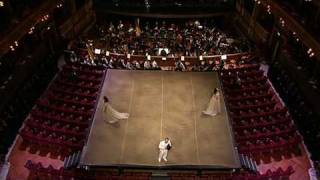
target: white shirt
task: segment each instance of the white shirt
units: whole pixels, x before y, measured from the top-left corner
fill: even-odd
[[[152,67],[155,68],[159,67],[158,66],[156,61],[153,61],[152,63]]]
[[[169,139],[167,143],[166,144],[165,140],[162,141],[160,141],[159,145],[159,149],[162,150],[166,150],[168,145],[172,146],[171,143],[171,142]]]

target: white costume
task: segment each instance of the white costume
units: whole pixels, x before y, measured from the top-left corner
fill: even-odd
[[[105,118],[107,122],[111,123],[115,123],[122,119],[127,119],[129,118],[129,114],[127,113],[121,113],[117,111],[107,102],[104,103],[103,112],[104,118]]]
[[[161,141],[160,140],[159,147],[159,156],[158,160],[160,163],[162,158],[166,163],[167,161],[167,157],[168,151],[167,147],[168,145],[172,146],[171,143],[171,142],[169,139],[166,143],[165,140]]]
[[[218,91],[216,94],[212,95],[212,96],[208,105],[205,111],[202,111],[202,113],[207,115],[214,116],[221,112],[220,99],[220,94]]]

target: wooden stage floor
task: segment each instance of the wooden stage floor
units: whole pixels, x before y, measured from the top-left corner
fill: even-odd
[[[217,72],[190,72],[144,71],[108,70],[104,85],[101,94],[94,120],[90,132],[87,143],[82,154],[80,165],[107,166],[127,165],[128,166],[149,166],[153,167],[166,166],[200,166],[228,168],[235,168],[239,167],[238,155],[234,149],[233,140],[224,102],[222,97],[222,113],[215,117],[211,117],[200,114],[205,108],[215,87],[220,87]],[[122,120],[118,123],[114,124],[108,124],[102,116],[102,98],[105,94],[110,100],[113,107],[121,112],[127,112],[131,114],[128,120]],[[168,155],[168,163],[158,163],[158,145],[160,140],[166,137],[170,137],[173,146]]]

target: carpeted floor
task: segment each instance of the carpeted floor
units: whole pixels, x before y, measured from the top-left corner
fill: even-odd
[[[221,103],[222,107],[222,113],[214,117],[205,116],[200,113],[206,107],[214,88],[220,86],[217,73],[189,72],[143,71],[109,70],[105,81],[95,117],[84,153],[80,164],[93,165],[115,165],[119,164],[134,165],[159,166],[172,165],[196,165],[226,167],[238,167],[239,163],[234,149],[229,120],[227,118],[223,97]],[[131,114],[128,120],[123,120],[115,124],[108,124],[102,115],[102,98],[105,94],[110,100],[113,107],[121,112],[127,112]],[[158,145],[160,140],[166,137],[170,137],[174,148],[169,152],[167,163],[158,163]]]

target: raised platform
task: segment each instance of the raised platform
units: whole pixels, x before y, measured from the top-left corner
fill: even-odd
[[[204,110],[211,96],[213,89],[220,86],[217,73],[213,72],[186,72],[109,70],[108,70],[91,130],[81,158],[80,165],[104,167],[168,168],[215,168],[220,169],[240,167],[238,155],[234,148],[231,126],[227,115],[224,101],[222,99],[222,113],[214,117],[202,115],[200,111]],[[102,112],[102,99],[103,95],[108,96],[114,108],[122,112],[129,112],[131,117],[127,120],[123,120],[116,124],[109,124],[103,119]],[[174,148],[169,152],[167,163],[158,163],[158,145],[160,140],[165,137],[170,137]]]

